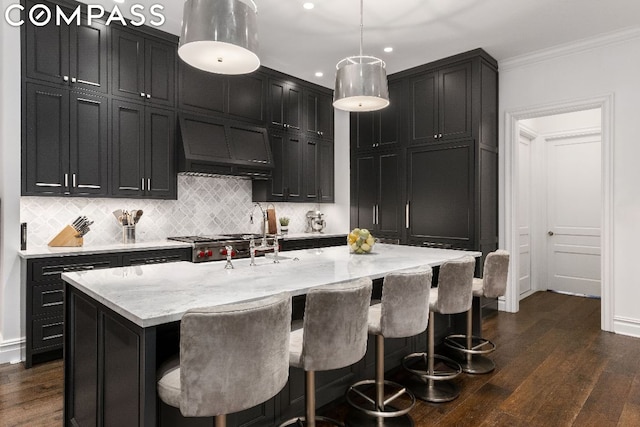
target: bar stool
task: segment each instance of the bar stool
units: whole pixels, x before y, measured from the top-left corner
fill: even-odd
[[[428,305],[432,276],[432,269],[428,266],[401,272],[390,273],[384,278],[381,302],[369,307],[368,320],[368,332],[376,337],[376,379],[357,382],[348,388],[346,395],[347,402],[357,411],[350,411],[346,424],[354,427],[377,426],[413,426],[413,422],[407,414],[415,406],[415,397],[409,390],[399,384],[384,379],[384,338],[404,338],[420,334],[427,329],[428,316],[425,309]],[[404,394],[410,399],[410,403],[399,409],[388,405]],[[374,383],[375,398],[371,398],[365,392]],[[394,390],[393,394],[385,399],[385,386]],[[359,403],[358,396],[365,402]]]
[[[292,419],[282,423],[280,427],[292,425],[315,427],[317,420],[344,427],[339,421],[315,415],[315,372],[343,368],[358,362],[366,354],[367,338],[367,314],[371,299],[372,281],[367,277],[335,285],[320,286],[312,289],[307,293],[302,329],[291,332],[289,365],[305,370],[305,396],[306,416]]]
[[[462,373],[461,365],[447,357],[435,354],[434,349],[434,334],[435,330],[434,313],[447,314],[455,314],[465,312],[471,308],[472,300],[472,285],[475,263],[475,259],[469,255],[457,260],[447,261],[440,267],[438,287],[430,289],[429,306],[428,339],[428,353],[412,353],[403,359],[403,366],[420,379],[411,386],[412,392],[420,399],[430,402],[445,402],[455,399],[459,394],[459,388],[450,381]],[[426,369],[418,369],[411,367],[416,359],[424,361]],[[435,359],[440,360],[444,365],[441,369],[435,370]]]
[[[494,343],[481,337],[473,336],[472,325],[472,308],[467,313],[467,331],[466,335],[459,334],[451,335],[445,338],[445,345],[459,352],[465,357],[460,363],[464,372],[474,374],[483,374],[491,372],[495,369],[495,363],[483,355],[493,352],[496,347]],[[488,254],[485,260],[482,279],[473,278],[473,297],[497,298],[504,295],[506,291],[509,261],[509,253],[504,250],[498,250]],[[480,316],[480,331],[482,331],[482,316]]]
[[[215,426],[226,427],[226,414],[236,412],[253,407],[275,396],[285,385],[288,379],[289,342],[291,319],[291,296],[287,293],[277,295],[249,302],[188,310],[182,317],[180,328],[180,354],[163,365],[158,372],[157,390],[159,398],[168,405],[178,408],[184,417],[202,417],[215,416]]]

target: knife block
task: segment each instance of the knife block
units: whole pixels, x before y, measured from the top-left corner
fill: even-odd
[[[48,244],[48,246],[53,247],[79,247],[83,246],[83,238],[78,236],[78,232],[72,226],[68,225],[60,231]]]

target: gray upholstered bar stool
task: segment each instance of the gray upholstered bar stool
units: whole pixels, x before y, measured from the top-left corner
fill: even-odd
[[[449,314],[463,313],[470,309],[472,304],[472,284],[475,265],[475,259],[469,255],[460,259],[446,262],[440,267],[437,289],[431,287],[429,301],[428,348],[427,353],[416,353],[408,355],[403,360],[404,367],[420,379],[411,385],[412,392],[420,399],[430,402],[445,402],[455,399],[459,394],[459,388],[453,383],[449,381],[463,372],[458,363],[447,357],[435,354],[434,349],[434,338],[435,328],[434,313]],[[423,360],[426,365],[426,369],[419,369],[412,367],[416,359]],[[442,368],[435,369],[435,359],[442,361]]]
[[[413,426],[413,422],[407,414],[415,404],[415,398],[409,390],[399,384],[384,379],[384,338],[405,338],[420,334],[426,330],[428,319],[427,309],[432,278],[432,269],[428,265],[411,270],[390,273],[384,278],[381,302],[369,307],[368,322],[369,333],[376,336],[376,380],[366,380],[355,383],[347,389],[346,400],[358,411],[351,411],[347,419],[347,425],[356,427],[375,426]],[[411,401],[400,408],[390,406],[392,402],[404,395]],[[373,398],[365,393],[371,389],[371,384],[375,393]],[[385,386],[393,392],[389,397],[385,396]]]
[[[291,332],[289,365],[305,370],[305,396],[306,416],[292,419],[282,423],[281,427],[290,425],[315,427],[318,420],[342,427],[342,423],[330,418],[315,416],[315,372],[343,368],[358,362],[366,354],[367,338],[367,316],[371,298],[372,283],[370,278],[362,278],[335,285],[329,285],[312,288],[307,294],[302,328]]]
[[[287,382],[289,370],[289,345],[291,318],[291,296],[286,293],[249,302],[189,310],[182,317],[180,328],[180,358],[175,358],[164,364],[158,372],[157,392],[161,400],[171,406],[179,408],[184,417],[202,417],[215,416],[216,427],[226,427],[226,414],[250,408],[266,401],[277,394]]]
[[[467,313],[467,330],[466,335],[457,334],[445,337],[445,345],[461,353],[464,357],[460,363],[464,372],[475,374],[484,374],[495,370],[495,363],[483,355],[493,352],[496,347],[494,343],[481,337],[473,336],[472,323],[472,308]],[[504,250],[498,250],[488,254],[485,260],[482,279],[478,278],[473,278],[473,297],[497,298],[504,295],[506,291],[509,261],[509,253]],[[480,316],[480,332],[482,329],[482,316]]]

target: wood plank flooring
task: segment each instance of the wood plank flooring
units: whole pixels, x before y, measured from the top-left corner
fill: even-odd
[[[491,356],[498,368],[491,374],[474,376],[464,375],[456,380],[462,390],[460,397],[452,402],[441,404],[419,403],[411,413],[416,426],[640,426],[640,339],[617,335],[600,331],[600,301],[540,291],[520,303],[521,311],[516,314],[498,312],[485,320],[483,334],[499,346]],[[21,365],[0,365],[0,427],[27,426],[60,426],[62,422],[62,395],[63,385],[62,362],[56,361],[25,370]],[[343,419],[349,409],[344,403],[321,411],[328,415]],[[403,382],[408,375],[400,371],[394,379]]]

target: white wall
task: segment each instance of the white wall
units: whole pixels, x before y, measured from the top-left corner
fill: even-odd
[[[640,169],[637,164],[640,157],[640,143],[638,136],[640,85],[637,74],[640,67],[640,29],[589,42],[584,42],[572,47],[567,46],[537,55],[500,63],[500,152],[504,154],[506,113],[554,104],[558,104],[613,94],[613,247],[612,286],[613,330],[618,333],[640,337],[640,289],[632,257],[637,251],[637,243],[640,237],[640,193],[637,186],[640,181]],[[505,209],[505,159],[502,155],[500,178],[501,186],[500,215],[502,240],[507,232],[504,221]]]
[[[21,136],[20,129],[20,30],[0,22],[0,53],[2,60],[0,66],[0,194],[2,201],[0,216],[0,363],[18,360],[21,340],[20,321],[20,263],[17,254],[19,246],[20,163]],[[0,3],[2,12],[14,1],[2,0]]]

